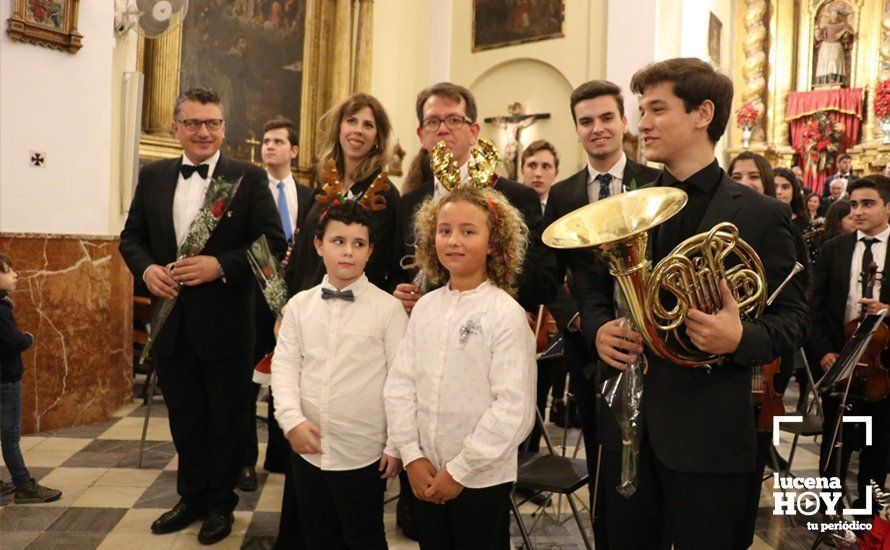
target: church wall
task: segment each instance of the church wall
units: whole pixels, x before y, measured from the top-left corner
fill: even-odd
[[[561,156],[561,175],[570,175],[585,163],[584,151],[577,142],[569,106],[569,96],[573,88],[586,80],[605,77],[606,42],[605,37],[607,0],[566,0],[564,37],[472,53],[473,14],[471,1],[453,1],[450,79],[467,86],[477,94],[480,120],[486,117],[506,114],[507,105],[517,101],[525,105],[526,113],[549,112],[552,119],[538,122],[522,132],[521,142],[525,145],[538,138],[550,139],[557,146]],[[503,136],[494,125],[481,123],[483,137],[493,138],[499,146],[503,145]]]
[[[34,334],[34,344],[23,356],[24,363],[22,428],[24,433],[85,424],[106,419],[126,400],[130,392],[132,279],[117,251],[120,220],[111,215],[121,208],[113,195],[117,179],[113,171],[118,141],[113,129],[120,82],[114,65],[113,0],[80,1],[77,30],[83,35],[83,47],[74,55],[38,46],[11,41],[4,31],[0,40],[0,250],[11,256],[20,275],[18,289],[11,295],[20,327]],[[46,163],[40,168],[29,167],[30,151],[45,153]],[[13,2],[0,2],[0,22],[10,18]]]
[[[0,232],[42,232],[68,234],[106,234],[109,229],[108,211],[110,183],[112,74],[110,69],[114,46],[113,25],[113,0],[91,0],[79,3],[78,29],[83,36],[83,47],[74,55],[43,47],[11,41],[5,31],[0,38],[0,64],[3,74],[0,84],[0,134],[2,141],[0,152]],[[42,168],[29,167],[29,151],[46,152],[46,162]],[[13,2],[0,2],[0,22],[11,16]]]

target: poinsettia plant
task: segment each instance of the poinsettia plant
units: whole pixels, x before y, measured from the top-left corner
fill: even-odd
[[[736,113],[737,119],[737,126],[740,128],[752,128],[756,124],[760,117],[760,112],[754,107],[753,103],[749,101],[742,104]]]
[[[890,80],[884,80],[875,88],[874,107],[875,117],[878,119],[885,119],[890,118]]]
[[[832,166],[835,155],[839,152],[843,142],[845,126],[841,123],[832,121],[826,112],[820,111],[813,115],[806,124],[802,135],[804,147],[808,158],[808,162],[811,168],[822,173],[827,167]]]

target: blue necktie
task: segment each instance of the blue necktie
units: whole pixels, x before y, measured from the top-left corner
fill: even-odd
[[[279,181],[277,185],[278,189],[278,206],[279,214],[285,235],[289,244],[292,244],[293,236],[293,231],[288,209],[288,205],[283,181]]]
[[[337,291],[322,287],[322,300],[337,299],[342,299],[347,301],[354,302],[355,298],[354,294],[352,290]]]
[[[610,191],[609,187],[612,180],[612,175],[608,173],[604,173],[598,175],[595,179],[599,182],[600,186],[599,192],[598,199],[602,199],[610,197]]]

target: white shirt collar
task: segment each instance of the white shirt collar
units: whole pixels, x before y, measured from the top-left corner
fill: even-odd
[[[888,241],[888,237],[890,237],[890,225],[882,231],[882,232],[872,237],[870,237],[861,231],[857,230],[857,240],[858,242],[865,238],[870,238],[877,239],[880,243],[885,243]]]
[[[365,274],[364,273],[356,280],[339,291],[344,291],[351,290],[355,296],[359,296],[368,286],[370,284]],[[338,290],[331,284],[327,275],[325,275],[321,284],[322,288],[325,288],[336,291]]]
[[[277,187],[277,183],[280,181],[286,184],[296,184],[292,173],[289,173],[288,176],[281,180],[276,179],[272,174],[267,171],[267,176],[272,187]]]
[[[196,166],[202,164],[206,164],[209,166],[208,171],[208,179],[212,178],[214,174],[216,166],[219,160],[221,154],[220,150],[217,150],[216,153],[207,159],[199,163],[195,163],[189,159],[187,155],[183,152],[182,159],[182,164],[187,165]]]
[[[480,285],[473,289],[464,291],[454,290],[450,289],[450,280],[444,288],[447,295],[452,296],[469,297],[486,292],[488,290],[493,286],[489,279],[485,279]]]
[[[627,161],[626,155],[622,152],[619,160],[606,172],[614,177],[612,178],[622,179]],[[603,173],[596,170],[589,163],[587,164],[589,178],[587,182],[591,182],[595,181],[596,177]]]

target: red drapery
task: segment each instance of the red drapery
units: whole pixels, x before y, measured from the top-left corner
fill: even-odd
[[[800,159],[800,164],[804,171],[804,184],[817,193],[821,193],[825,180],[835,169],[834,165],[827,166],[824,172],[814,172],[807,169],[807,157],[802,138],[803,129],[812,115],[820,111],[826,111],[831,121],[843,123],[845,129],[843,133],[844,137],[839,153],[855,145],[858,139],[863,112],[863,89],[825,89],[806,92],[789,92],[785,117],[790,126],[791,144]]]

